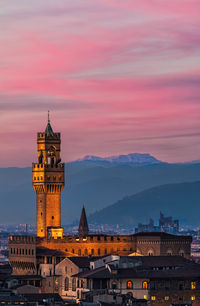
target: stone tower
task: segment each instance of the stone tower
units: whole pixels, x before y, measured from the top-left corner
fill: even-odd
[[[60,133],[54,133],[49,120],[49,113],[48,116],[48,122],[46,127],[45,132],[41,132],[37,134],[37,140],[38,162],[32,164],[32,177],[33,187],[36,193],[37,201],[37,237],[52,237],[57,238],[63,236],[63,230],[61,227],[61,193],[63,189],[64,185],[64,163],[61,163],[60,152],[60,146],[61,142],[60,137]]]
[[[88,224],[85,210],[84,206],[83,206],[80,220],[78,232],[79,234],[79,236],[88,236],[89,232]]]

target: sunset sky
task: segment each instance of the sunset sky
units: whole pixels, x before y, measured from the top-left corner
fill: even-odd
[[[1,144],[0,167],[15,166],[29,166],[36,157],[36,133],[45,129],[47,118],[47,110],[51,111],[51,121],[53,129],[62,133],[62,157],[65,162],[88,155],[105,156],[132,153],[149,153],[162,160],[170,162],[179,162],[200,159],[200,0],[55,0],[0,0],[0,128]]]

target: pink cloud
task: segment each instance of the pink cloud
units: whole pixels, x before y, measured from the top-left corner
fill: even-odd
[[[200,93],[199,80],[200,71],[199,62],[200,37],[199,30],[200,23],[199,16],[200,1],[188,0],[160,1],[156,0],[120,1],[111,0],[98,2],[86,0],[83,6],[81,1],[65,4],[61,1],[55,2],[50,0],[48,10],[44,3],[28,5],[26,1],[21,1],[21,6],[12,7],[5,5],[5,14],[0,31],[0,111],[1,117],[0,132],[4,145],[0,166],[7,165],[11,158],[11,150],[16,153],[12,165],[29,165],[35,155],[35,133],[45,128],[46,109],[52,110],[53,122],[57,130],[61,130],[63,137],[63,155],[67,161],[86,154],[98,154],[102,155],[138,151],[153,153],[158,157],[173,161],[195,159],[199,158],[195,142],[199,137],[198,131],[200,127],[198,118]],[[18,146],[19,138],[25,141],[22,146]],[[21,157],[20,150],[26,153],[26,159]]]

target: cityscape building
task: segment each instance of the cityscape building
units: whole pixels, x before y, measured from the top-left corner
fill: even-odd
[[[164,232],[174,234],[178,234],[179,232],[179,221],[177,220],[173,220],[171,216],[169,217],[164,217],[164,215],[161,211],[160,213],[159,224],[157,227],[154,223],[154,219],[150,219],[149,224],[144,224],[138,223],[138,227],[135,230],[136,233],[141,232]]]
[[[54,261],[58,264],[64,257],[77,256],[104,256],[109,254],[118,255],[138,255],[151,256],[180,255],[186,258],[190,258],[190,252],[192,239],[191,236],[173,235],[162,232],[139,233],[135,234],[125,235],[90,234],[84,206],[82,211],[78,233],[75,235],[63,235],[63,229],[61,226],[61,193],[64,187],[65,179],[64,180],[65,170],[64,163],[61,162],[61,142],[60,133],[54,133],[49,118],[47,124],[45,131],[37,133],[37,148],[38,158],[37,163],[33,163],[32,172],[33,187],[36,193],[37,219],[37,236],[25,236],[10,236],[9,241],[9,261],[13,269],[13,275],[23,275],[30,274],[37,275],[42,273],[41,264],[55,265]],[[42,252],[51,254],[47,256],[41,256]],[[54,254],[58,254],[53,256],[51,250]],[[51,270],[52,275],[55,272]]]

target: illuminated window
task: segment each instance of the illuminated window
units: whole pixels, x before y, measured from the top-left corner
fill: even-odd
[[[57,278],[56,280],[55,278],[55,287],[54,287],[56,292],[57,291],[58,291],[59,286],[58,288],[59,283]]]
[[[146,295],[144,295],[144,299],[146,299],[147,301],[148,297],[147,295]]]
[[[151,296],[151,300],[155,301],[156,299],[156,297],[155,296]]]
[[[165,301],[167,301],[169,300],[169,296],[165,296],[164,300],[165,298]]]
[[[195,300],[195,296],[191,296],[191,300]]]
[[[148,285],[146,281],[145,280],[142,284],[142,288],[145,289],[149,288],[148,287]]]
[[[133,289],[133,285],[132,281],[128,281],[127,284],[127,289]]]
[[[196,289],[196,282],[191,282],[191,288],[192,290]]]

